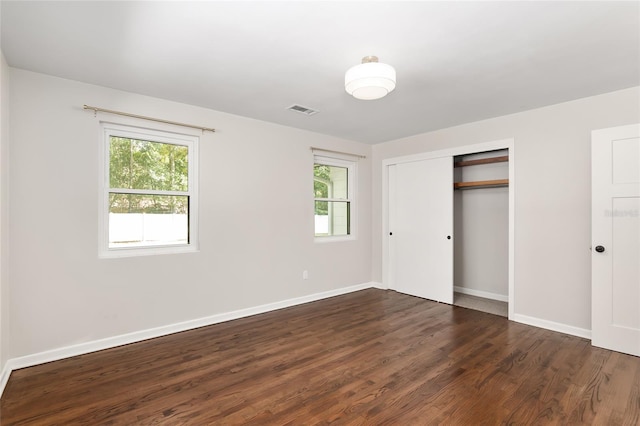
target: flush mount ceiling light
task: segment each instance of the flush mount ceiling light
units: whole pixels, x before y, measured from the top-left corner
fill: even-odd
[[[379,63],[377,56],[367,56],[362,59],[362,63],[351,68],[345,74],[345,91],[357,99],[366,100],[373,100],[381,98],[385,96],[390,92],[394,90],[396,83],[396,74],[395,69],[391,66],[383,63]]]

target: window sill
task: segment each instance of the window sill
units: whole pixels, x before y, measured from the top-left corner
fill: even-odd
[[[173,246],[162,246],[119,248],[113,249],[101,250],[99,254],[99,258],[120,258],[145,256],[173,254],[192,253],[200,251],[195,245],[175,245]]]
[[[353,241],[357,238],[353,235],[347,235],[345,236],[328,236],[314,237],[314,242],[317,243],[329,243],[336,242]]]

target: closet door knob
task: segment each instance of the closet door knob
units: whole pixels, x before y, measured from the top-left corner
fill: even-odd
[[[595,247],[595,251],[599,253],[601,253],[605,251],[605,247],[601,245],[599,245]]]
[[[449,236],[448,234],[447,239],[450,240],[451,238],[450,234]]]

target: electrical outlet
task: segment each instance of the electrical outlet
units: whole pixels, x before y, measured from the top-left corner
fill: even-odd
[[[307,280],[309,279],[309,275],[307,270],[304,270],[302,274],[302,276],[303,280]]]

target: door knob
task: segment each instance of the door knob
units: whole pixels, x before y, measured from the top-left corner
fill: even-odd
[[[595,247],[595,251],[599,253],[601,253],[605,251],[605,247],[601,245],[599,245]]]

